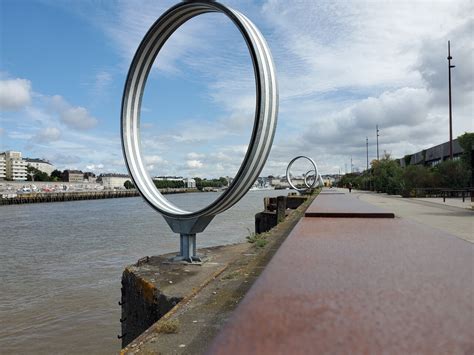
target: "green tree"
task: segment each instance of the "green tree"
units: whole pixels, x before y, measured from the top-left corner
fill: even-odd
[[[471,188],[474,184],[473,177],[473,165],[472,154],[474,146],[474,133],[467,133],[467,132],[457,138],[460,145],[463,150],[463,154],[461,156],[461,160],[463,164],[467,170],[470,177],[471,183],[470,182]]]
[[[403,171],[398,162],[392,159],[389,154],[385,154],[380,160],[373,160],[372,165],[373,181],[375,190],[381,192],[385,192],[389,194],[395,194],[399,193],[403,190],[404,186],[402,175]]]
[[[51,180],[54,181],[61,181],[62,179],[62,172],[56,169],[51,173]]]
[[[405,166],[409,166],[410,164],[412,155],[405,155],[404,158]]]
[[[163,180],[154,180],[154,183],[156,187],[160,189],[171,188],[184,188],[184,181]]]
[[[27,181],[50,181],[50,176],[45,172],[43,172],[31,166],[27,166]]]
[[[225,186],[227,186],[227,179],[223,177],[222,177],[218,179],[202,179],[198,177],[193,177],[196,182],[196,188],[200,190],[201,190],[206,187],[213,187],[217,188]]]
[[[134,184],[129,180],[125,181],[124,186],[126,190],[135,188]]]
[[[458,160],[446,160],[435,166],[433,171],[438,181],[439,187],[457,189],[466,188],[469,184],[470,175],[469,171],[462,161]]]
[[[406,197],[415,196],[415,188],[429,188],[437,186],[436,177],[431,169],[421,165],[411,165],[403,169],[403,189],[402,194]]]
[[[228,181],[225,177],[221,177],[220,176],[219,181],[221,185],[222,186],[226,186],[228,185]]]

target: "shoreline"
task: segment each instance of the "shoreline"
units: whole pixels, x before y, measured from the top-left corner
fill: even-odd
[[[60,202],[86,200],[107,199],[114,198],[137,197],[141,194],[135,189],[131,189],[129,190],[111,190],[89,191],[77,191],[55,192],[41,192],[37,193],[35,192],[29,193],[15,194],[15,197],[7,198],[0,197],[0,206],[37,203]],[[166,189],[158,189],[163,194],[176,194],[183,193],[202,192],[196,189],[176,188],[170,188]]]

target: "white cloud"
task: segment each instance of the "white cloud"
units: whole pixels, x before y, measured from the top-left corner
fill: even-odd
[[[42,129],[36,133],[36,135],[31,140],[35,143],[48,143],[59,140],[61,136],[61,133],[59,129],[55,127],[48,127]]]
[[[94,20],[96,24],[103,28],[104,32],[114,43],[127,68],[139,44],[146,33],[151,26],[156,20],[158,15],[164,12],[172,3],[163,4],[163,2],[147,1],[142,1],[139,6],[133,2],[120,2],[115,4],[113,10],[116,11],[114,16],[110,16],[110,9],[106,7]],[[183,61],[185,57],[191,56],[194,49],[210,46],[195,33],[205,33],[208,27],[205,21],[198,19],[187,23],[172,35],[171,40],[167,42],[161,51],[159,57],[153,66],[164,73],[169,73],[176,74],[180,72],[179,63]],[[96,10],[93,14],[97,14]]]
[[[19,110],[25,107],[30,104],[31,100],[31,81],[24,79],[17,78],[13,79],[0,80],[0,110]]]
[[[468,0],[444,2],[382,2],[375,6],[370,2],[297,1],[288,6],[288,1],[242,2],[230,0],[231,5],[248,15],[263,32],[271,48],[276,64],[280,90],[280,117],[274,145],[263,174],[283,174],[287,164],[294,156],[304,153],[314,158],[323,172],[343,171],[352,155],[355,166],[365,167],[365,136],[369,137],[369,157],[375,157],[375,124],[381,128],[380,152],[387,150],[396,157],[447,141],[447,79],[446,42],[450,38],[455,67],[453,71],[453,106],[455,135],[472,129],[473,95],[473,2]],[[197,94],[206,112],[184,117],[173,125],[159,125],[142,120],[142,149],[151,155],[144,159],[149,169],[160,169],[160,174],[192,175],[198,171],[202,176],[231,175],[237,171],[245,152],[252,125],[255,102],[255,91],[252,66],[246,48],[238,31],[221,16],[210,14],[195,19],[178,30],[164,48],[157,60],[159,78],[197,80],[207,85],[207,89]],[[31,110],[30,115],[37,125],[30,131],[7,127],[9,136],[21,133],[28,138],[41,129],[58,125],[58,119],[73,130],[62,130],[64,140],[55,141],[54,148],[82,156],[92,146],[96,148],[90,161],[104,163],[105,169],[124,169],[118,145],[100,143],[102,137],[81,135],[75,130],[93,127],[98,122],[84,107],[73,106],[58,95],[51,118]],[[114,44],[126,69],[140,41],[148,28],[172,2],[143,1],[139,2],[120,2],[111,6],[105,2],[81,5],[87,7],[103,9],[103,13],[94,19]],[[95,76],[95,88],[104,88],[112,82],[110,72],[102,71]],[[152,101],[149,108],[141,113],[152,121],[159,118],[172,123],[171,117],[161,117]],[[149,78],[151,83],[158,71],[154,70]]]
[[[455,136],[465,131],[472,131],[473,89],[473,61],[474,45],[472,39],[473,3],[468,1],[426,3],[422,1],[389,3],[384,1],[376,6],[369,2],[296,2],[289,7],[285,1],[269,0],[263,6],[262,15],[270,29],[266,36],[272,50],[278,71],[280,87],[280,116],[274,147],[264,171],[277,174],[291,158],[303,152],[313,157],[326,172],[343,171],[352,154],[355,165],[365,167],[365,137],[369,136],[369,158],[375,157],[375,124],[380,126],[380,152],[387,151],[398,157],[447,141],[447,40],[451,38],[451,47],[456,67],[453,71],[453,107]],[[279,167],[277,162],[285,162]]]
[[[186,163],[187,167],[191,169],[199,169],[203,167],[204,165],[201,161],[197,160],[187,160]]]
[[[0,136],[3,136],[5,133],[5,129],[1,127],[0,128]]]
[[[165,164],[168,162],[161,157],[162,156],[156,155],[146,155],[144,158],[145,162],[148,164]]]
[[[194,152],[191,152],[187,154],[187,158],[191,160],[201,159],[205,157],[205,154],[202,154]]]
[[[91,129],[97,125],[97,119],[90,114],[86,108],[79,106],[73,106],[68,103],[64,98],[58,95],[54,95],[56,96],[51,97],[51,108],[53,112],[59,115],[60,121],[69,127],[74,129],[83,130]]]
[[[60,153],[55,152],[53,153],[50,152],[48,156],[47,157],[48,160],[54,163],[54,165],[65,166],[71,166],[71,164],[78,164],[81,160],[80,156],[75,155],[71,155]]]
[[[103,164],[88,164],[90,165],[86,165],[86,169],[89,170],[95,171],[100,170],[101,170],[105,167],[104,166]]]
[[[100,71],[100,72],[96,74],[94,87],[96,92],[96,93],[100,93],[111,84],[112,80],[112,76],[109,72],[105,71]]]

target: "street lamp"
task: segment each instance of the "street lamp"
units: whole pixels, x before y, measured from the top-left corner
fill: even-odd
[[[379,136],[379,132],[378,125],[376,125],[376,138],[377,154],[377,160],[379,160],[379,142],[378,138]]]
[[[451,65],[451,61],[452,57],[450,53],[450,41],[448,41],[448,58],[447,56],[448,62],[448,70],[449,90],[449,127],[450,137],[449,144],[450,158],[452,161],[453,157],[452,134],[452,106],[451,85],[451,69],[455,67],[455,65]]]
[[[366,149],[367,165],[367,171],[369,168],[369,164],[368,149],[368,137],[366,137]]]

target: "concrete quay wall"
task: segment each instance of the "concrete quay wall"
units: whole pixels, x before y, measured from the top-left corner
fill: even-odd
[[[267,232],[248,236],[249,243],[231,245],[201,249],[198,252],[205,262],[199,264],[175,263],[170,261],[174,254],[144,258],[125,269],[122,279],[122,292],[120,304],[122,308],[122,316],[121,320],[122,332],[118,337],[122,339],[123,353],[134,353],[140,351],[155,353],[164,353],[183,352],[199,353],[205,350],[206,346],[217,333],[286,237],[302,216],[304,212],[316,195],[308,196],[282,196],[275,199],[265,199],[266,212],[277,215],[277,204],[282,209],[283,204],[295,208],[289,212],[280,212],[280,223]],[[187,344],[185,347],[179,348],[182,343]]]

